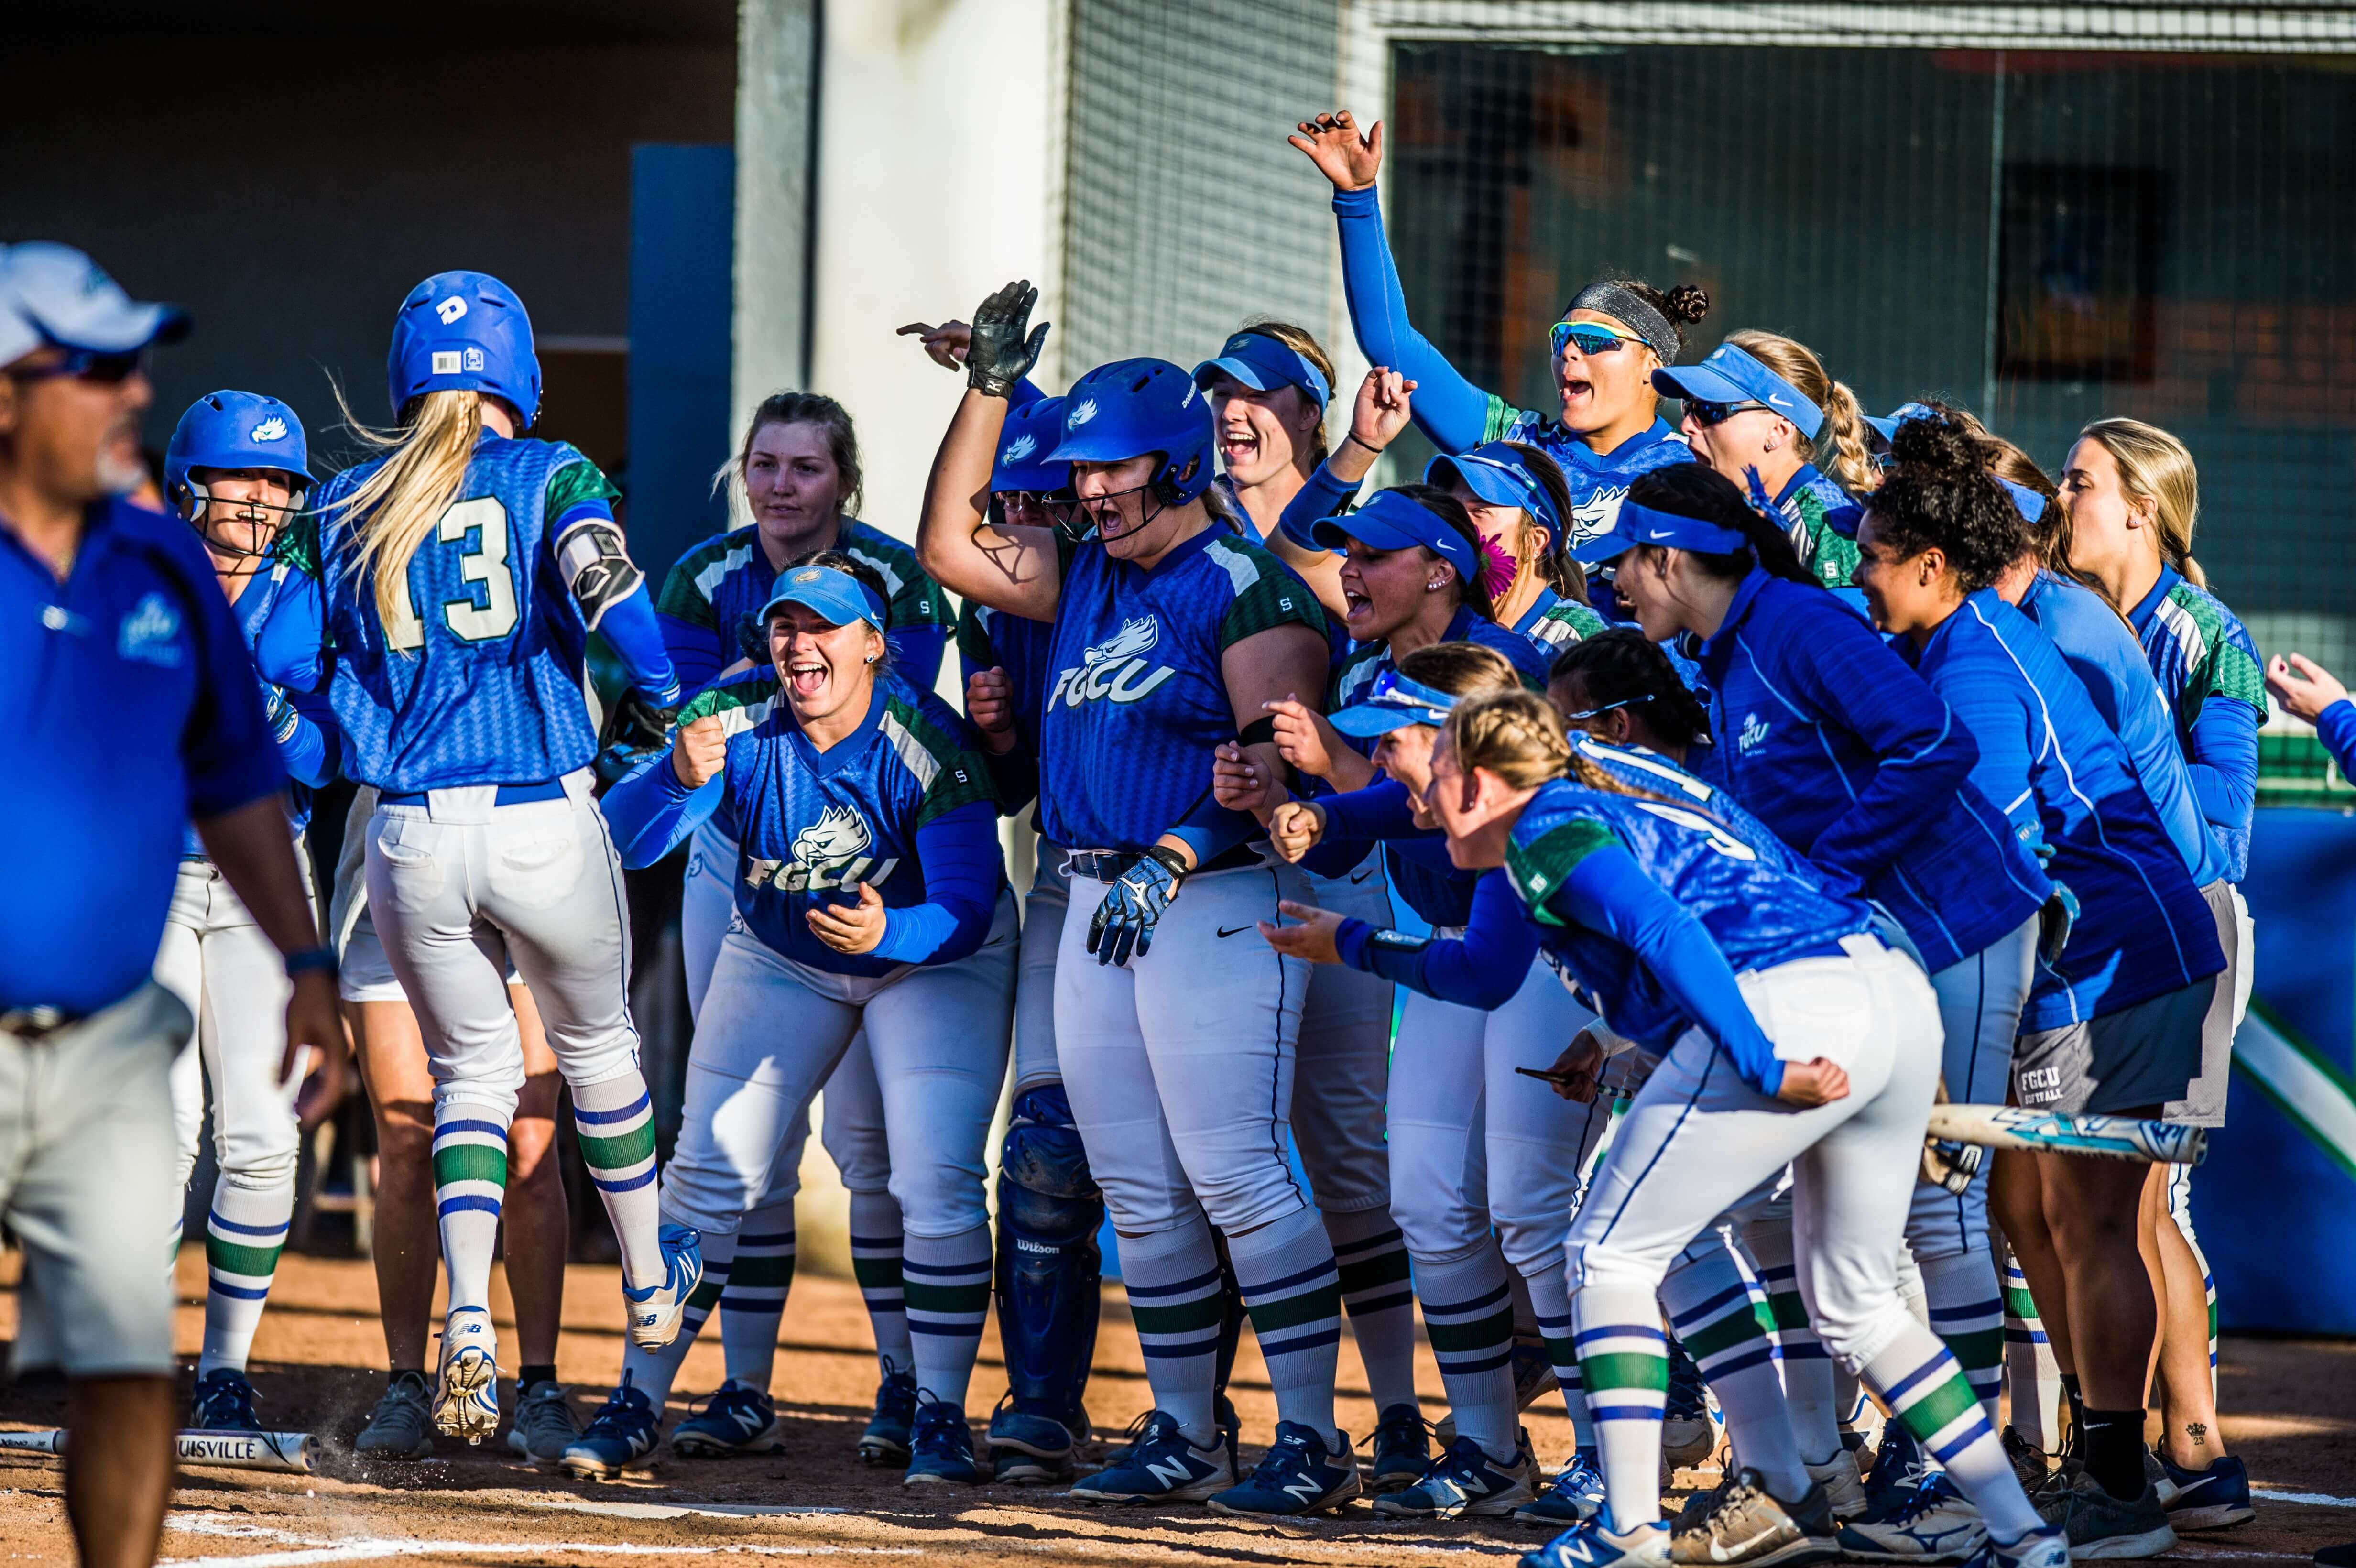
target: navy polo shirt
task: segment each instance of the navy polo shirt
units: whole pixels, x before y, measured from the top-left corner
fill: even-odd
[[[65,582],[0,523],[0,1010],[47,1006],[86,1015],[123,999],[148,979],[167,912],[187,822],[240,807],[283,789],[285,777],[266,723],[252,659],[198,539],[187,526],[119,499],[91,507],[82,543]]]

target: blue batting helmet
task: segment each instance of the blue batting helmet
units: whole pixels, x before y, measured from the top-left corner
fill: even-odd
[[[541,377],[528,315],[517,295],[498,279],[476,271],[454,271],[436,274],[412,288],[397,313],[388,362],[389,392],[397,415],[414,398],[432,391],[469,389],[498,396],[515,409],[526,429],[535,421],[541,400]]]
[[[1093,369],[1075,382],[1065,396],[1059,441],[1044,460],[1052,463],[1117,462],[1157,453],[1163,459],[1150,481],[1165,505],[1179,505],[1197,498],[1212,481],[1215,424],[1206,398],[1185,371],[1166,360],[1142,357],[1114,362]]]
[[[992,492],[1019,491],[1051,493],[1069,485],[1068,467],[1066,464],[1047,461],[1045,455],[1060,442],[1066,398],[1046,396],[1008,412],[990,485]]]
[[[298,494],[311,484],[305,429],[294,410],[274,397],[226,389],[202,396],[183,413],[171,436],[164,462],[163,483],[167,500],[199,522],[208,498],[202,484],[189,477],[192,469],[274,469],[296,476]]]

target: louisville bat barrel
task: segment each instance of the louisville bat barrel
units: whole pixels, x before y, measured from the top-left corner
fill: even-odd
[[[183,1465],[224,1467],[294,1473],[314,1473],[318,1445],[311,1434],[300,1432],[231,1432],[190,1430],[176,1435],[177,1458]],[[59,1429],[0,1432],[0,1455],[14,1454],[57,1456],[65,1452],[67,1434]]]
[[[1933,1105],[1927,1131],[1932,1137],[1994,1147],[2198,1166],[2206,1157],[2207,1128],[2102,1115],[2068,1115],[2000,1104],[1940,1104]]]

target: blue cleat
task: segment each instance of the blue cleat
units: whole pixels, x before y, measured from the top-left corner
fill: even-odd
[[[591,1421],[578,1440],[566,1448],[559,1464],[566,1473],[580,1478],[609,1479],[635,1467],[655,1447],[658,1417],[647,1394],[636,1387],[626,1378]]]
[[[1079,1424],[1080,1434],[1053,1417],[1017,1409],[1011,1392],[993,1413],[985,1436],[997,1481],[1019,1485],[1044,1485],[1069,1479],[1076,1471],[1078,1444],[1086,1429],[1084,1416]]]
[[[1842,1557],[1849,1561],[1899,1563],[1963,1563],[1976,1557],[1986,1541],[1986,1526],[1977,1509],[1964,1499],[1943,1472],[1921,1472],[1917,1485],[1890,1504],[1869,1509],[1864,1518],[1838,1526],[1837,1536]]]
[[[764,1454],[776,1451],[779,1428],[771,1397],[764,1391],[744,1381],[730,1379],[673,1430],[669,1441],[673,1455],[682,1458],[723,1458],[745,1454]]]
[[[703,1277],[700,1232],[685,1226],[665,1223],[659,1228],[659,1238],[666,1275],[663,1284],[634,1291],[626,1282],[623,1290],[631,1341],[644,1350],[662,1349],[671,1344],[680,1331],[685,1306]]]
[[[1175,1418],[1165,1412],[1153,1411],[1146,1416],[1122,1460],[1080,1480],[1065,1496],[1079,1503],[1148,1503],[1205,1500],[1233,1487],[1236,1479],[1230,1451],[1224,1440],[1208,1448],[1197,1448],[1187,1437]]]
[[[916,1407],[912,1428],[911,1457],[904,1476],[904,1486],[976,1485],[988,1478],[976,1457],[972,1436],[962,1407],[944,1401],[922,1400]]]
[[[1413,1486],[1423,1476],[1432,1458],[1427,1426],[1415,1404],[1400,1403],[1384,1408],[1372,1439],[1372,1458],[1366,1489],[1378,1497]]]
[[[878,1388],[872,1414],[858,1443],[858,1458],[868,1465],[903,1464],[911,1457],[914,1423],[917,1405],[918,1392],[912,1373],[899,1369],[886,1358],[884,1361],[886,1375]]]
[[[1520,1558],[1516,1568],[1666,1568],[1670,1562],[1670,1538],[1667,1530],[1656,1521],[1622,1531],[1613,1527],[1607,1509],[1557,1536],[1541,1548]]]
[[[1528,1450],[1518,1446],[1512,1461],[1503,1465],[1489,1457],[1475,1439],[1461,1435],[1438,1459],[1430,1463],[1416,1484],[1374,1501],[1374,1513],[1385,1518],[1423,1518],[1494,1517],[1508,1514],[1534,1501],[1537,1467]]]
[[[2174,1488],[2173,1495],[2163,1499],[2169,1525],[2179,1531],[2211,1531],[2233,1527],[2254,1520],[2254,1509],[2245,1467],[2240,1457],[2222,1456],[2204,1469],[2195,1470],[2178,1467],[2160,1455],[2159,1462],[2163,1474]]]
[[[1604,1483],[1593,1448],[1580,1448],[1544,1493],[1514,1512],[1515,1522],[1561,1531],[1596,1516],[1605,1503]]]
[[[1362,1495],[1355,1456],[1344,1433],[1340,1454],[1333,1454],[1314,1430],[1301,1423],[1279,1422],[1275,1440],[1249,1478],[1207,1498],[1207,1505],[1215,1512],[1258,1516],[1297,1517],[1339,1507]]]
[[[244,1371],[222,1366],[199,1380],[194,1392],[190,1421],[193,1429],[208,1431],[254,1432],[264,1430],[254,1410],[254,1391]]]

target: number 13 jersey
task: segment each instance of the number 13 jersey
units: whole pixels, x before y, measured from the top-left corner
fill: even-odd
[[[591,763],[597,743],[584,698],[586,624],[556,561],[556,542],[568,528],[592,517],[610,517],[614,487],[590,461],[570,444],[485,434],[477,443],[455,501],[423,536],[409,563],[393,627],[380,624],[372,578],[364,568],[348,497],[386,458],[345,470],[326,483],[319,500],[321,552],[336,670],[329,695],[348,740],[347,770],[356,779],[392,792],[551,781]]]

